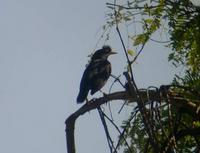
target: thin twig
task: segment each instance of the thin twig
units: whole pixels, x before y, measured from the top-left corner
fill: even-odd
[[[116,23],[116,30],[118,34],[123,47],[124,52],[127,60],[129,69],[131,76],[131,78],[130,79],[128,73],[125,75],[129,85],[131,94],[135,94],[136,92],[137,98],[137,103],[139,107],[139,109],[143,119],[143,122],[146,128],[146,132],[148,133],[150,140],[150,142],[153,148],[154,152],[158,152],[159,148],[158,150],[159,147],[156,140],[155,133],[153,132],[152,125],[150,121],[147,116],[146,110],[144,106],[144,102],[139,93],[139,91],[134,80],[133,76],[133,72],[131,67],[131,63],[127,53],[125,45],[121,34],[118,25],[117,14],[116,7],[114,6],[114,11]],[[146,41],[144,42],[139,52],[135,58],[134,58],[133,62],[135,61],[142,51],[146,42]],[[114,4],[115,6],[116,4],[116,0],[114,0]]]
[[[134,63],[143,50],[146,43],[146,41],[142,44],[141,48],[137,54],[134,58],[130,63],[130,64]]]
[[[123,88],[125,88],[123,83],[121,82],[119,78],[122,76],[120,75],[117,77],[112,74],[111,73],[111,77],[113,77],[115,79],[111,86],[109,90],[109,94],[111,90],[111,88],[116,81],[118,81]]]
[[[125,100],[118,112],[119,115],[126,104],[127,102],[127,101]]]
[[[111,78],[112,77],[115,79],[111,85],[109,91],[109,95],[111,92],[111,90],[116,81],[118,81],[121,85],[121,86],[125,88],[123,84],[120,80],[119,77],[122,75],[120,75],[117,77],[111,74]],[[108,104],[110,115],[113,121],[112,111],[111,113],[111,106],[109,102]]]
[[[114,147],[114,145],[108,130],[106,122],[104,116],[104,114],[100,106],[98,107],[97,107],[100,118],[103,125],[105,131],[108,144],[110,151],[110,153],[112,153],[112,151]]]
[[[127,50],[124,43],[121,33],[119,29],[117,17],[117,12],[115,7],[114,6],[114,11],[116,26],[116,30],[118,34],[123,47],[123,50],[125,54],[128,64],[129,69],[131,74],[131,78],[133,78],[133,71],[132,73],[130,58],[129,60],[128,54],[126,50]],[[114,0],[114,4],[116,5],[116,0]]]
[[[148,6],[142,6],[144,7],[140,6],[132,7],[128,7],[121,5],[109,3],[106,3],[107,6],[110,6],[117,7],[129,10],[132,9],[130,10],[137,9],[152,9],[160,6],[162,5]]]
[[[159,152],[159,150],[160,150],[157,142],[156,139],[155,133],[153,131],[152,127],[153,127],[151,122],[148,116],[147,111],[144,104],[144,100],[143,100],[137,87],[135,83],[134,79],[133,77],[131,82],[131,79],[128,73],[126,71],[124,74],[128,82],[130,89],[130,93],[132,94],[136,94],[137,102],[139,110],[141,114],[143,123],[144,123],[145,129],[148,135],[150,142],[155,153]]]
[[[122,137],[123,138],[130,152],[132,152],[130,147],[127,141],[126,140],[126,139],[116,124],[103,112],[103,114],[105,117],[106,118],[110,121],[111,124],[115,127],[118,132],[119,132],[121,138]],[[117,148],[115,148],[114,153],[115,153],[115,152]]]
[[[131,122],[133,119],[134,118],[135,118],[138,112],[139,111],[135,109],[135,111],[130,118],[126,124],[126,125],[121,133],[119,137],[118,142],[115,148],[115,150],[117,150],[120,144],[122,138],[125,139],[124,136],[125,132],[126,132],[128,127],[130,126]],[[130,151],[130,148],[129,149]],[[132,149],[131,148],[131,150],[132,150]]]
[[[149,40],[150,40],[157,43],[170,43],[171,41],[172,40],[162,41],[156,40],[152,38],[149,38]]]

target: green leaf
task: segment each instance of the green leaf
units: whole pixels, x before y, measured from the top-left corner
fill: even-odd
[[[128,49],[127,52],[130,56],[134,56],[136,53],[134,50]]]
[[[154,19],[149,18],[144,20],[146,22],[144,23],[151,24],[152,24],[153,20]]]
[[[200,121],[194,121],[193,124],[193,126],[200,127]]]
[[[168,57],[168,61],[174,60],[175,56],[175,55],[174,51],[173,53],[170,53]]]
[[[147,40],[148,36],[145,32],[144,34],[141,34],[137,35],[134,41],[134,46],[141,45],[139,44],[144,44],[148,39]]]

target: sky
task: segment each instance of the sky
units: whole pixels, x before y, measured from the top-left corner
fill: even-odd
[[[101,33],[101,28],[105,23],[105,13],[108,11],[105,0],[88,0],[86,1],[76,0],[0,0],[0,102],[0,119],[1,123],[0,130],[0,153],[66,153],[65,126],[64,122],[68,116],[82,106],[76,103],[76,97],[78,93],[81,76],[89,59],[88,55],[105,43],[99,40]],[[134,66],[133,70],[136,82],[139,87],[147,87],[153,85],[158,86],[170,83],[174,74],[174,68],[167,62],[168,49],[148,44]],[[103,129],[100,120],[96,111],[92,111],[80,117],[76,123],[75,136],[77,149],[77,153],[108,153],[108,148]],[[112,62],[112,74],[118,76],[122,74],[126,65],[122,47],[114,29],[112,37],[107,43],[113,47],[118,53],[118,54],[108,59]],[[124,118],[128,117],[128,111],[124,110],[119,118]],[[108,92],[109,86],[113,81],[111,78],[103,90]],[[114,113],[119,109],[113,104],[112,108]],[[116,90],[121,88],[117,86]],[[100,94],[94,95],[98,97]]]

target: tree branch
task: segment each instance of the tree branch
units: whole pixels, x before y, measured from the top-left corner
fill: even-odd
[[[196,137],[194,136],[200,136],[200,127],[195,127],[197,128],[191,128],[182,130],[178,132],[177,132],[175,136],[176,136],[176,140],[178,140],[183,137],[188,135]]]
[[[124,100],[135,101],[137,100],[136,96],[137,98],[136,94],[130,95],[131,94],[127,91],[122,91],[120,92],[116,92],[94,100],[94,99],[91,100],[80,108],[75,112],[69,116],[65,122],[66,126],[66,133],[67,149],[68,153],[75,153],[75,141],[74,136],[75,122],[78,117],[89,111],[93,110],[97,108],[103,104],[104,104],[113,100]],[[155,94],[157,93],[153,91],[151,91],[152,95],[151,97],[156,100],[160,100],[159,95]],[[144,96],[144,100],[148,100],[147,94],[143,91],[141,91],[141,95]]]
[[[109,3],[106,3],[106,4],[109,8],[110,6],[113,7],[117,7],[122,8],[128,10],[141,9],[148,9],[146,8],[151,9],[156,8],[160,6],[161,5],[149,6],[140,6],[132,7],[128,7],[121,5]]]
[[[65,122],[66,126],[66,133],[67,149],[68,153],[76,153],[75,148],[75,140],[74,136],[75,122],[78,117],[84,114],[89,111],[93,110],[97,108],[103,104],[110,102],[114,100],[115,103],[117,99],[118,100],[128,100],[129,103],[133,102],[137,102],[138,99],[137,94],[137,93],[133,92],[130,95],[130,91],[128,90],[124,91],[121,91],[109,94],[103,97],[97,98],[99,99],[93,99],[81,107],[75,112],[69,116]],[[200,115],[199,106],[196,104],[190,101],[187,101],[187,100],[174,97],[175,98],[170,97],[172,102],[171,104],[179,107],[186,108],[187,108],[187,112],[185,112],[195,116],[200,117]],[[163,97],[161,98],[159,93],[163,92],[161,88],[160,88],[159,92],[155,90],[148,90],[148,92],[143,90],[141,92],[139,89],[138,93],[140,96],[142,98],[143,102],[154,101],[161,101],[161,99],[166,99],[165,94],[161,93]],[[180,133],[179,133],[178,137],[180,137],[184,134]],[[169,92],[168,89],[165,92]]]
[[[101,105],[105,103],[110,101],[115,100],[129,99],[131,97],[127,92],[123,91],[122,92],[118,92],[110,94],[105,97],[103,97],[93,100],[91,100],[80,108],[75,112],[69,116],[65,122],[66,126],[66,133],[67,149],[68,153],[75,153],[75,141],[74,136],[75,122],[77,118],[81,115],[82,115],[87,112],[97,108]]]

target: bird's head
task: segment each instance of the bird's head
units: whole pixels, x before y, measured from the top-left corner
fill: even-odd
[[[92,57],[92,59],[90,60],[94,61],[92,60],[103,59],[107,59],[109,55],[116,54],[118,53],[114,52],[113,52],[110,46],[103,46],[102,49],[97,50]]]

